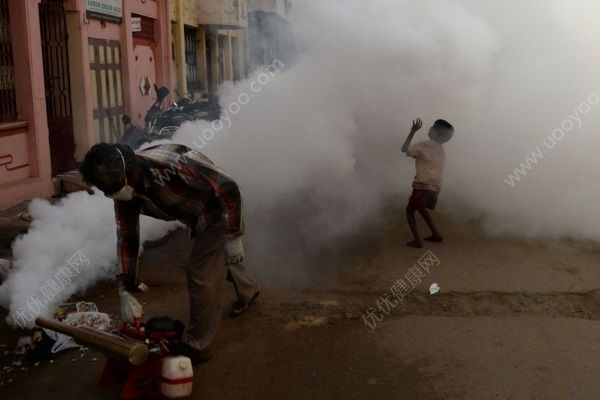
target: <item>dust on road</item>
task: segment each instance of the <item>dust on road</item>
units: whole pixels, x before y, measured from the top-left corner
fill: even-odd
[[[195,369],[194,398],[209,399],[454,399],[561,399],[565,393],[577,393],[576,399],[600,399],[600,388],[591,374],[600,351],[595,350],[600,339],[600,292],[588,279],[578,292],[571,289],[584,276],[593,277],[597,250],[580,251],[582,244],[551,246],[541,243],[524,243],[514,239],[489,237],[470,225],[443,218],[450,240],[441,246],[430,247],[442,263],[373,330],[363,323],[362,314],[421,256],[421,252],[403,247],[408,235],[400,214],[397,220],[389,222],[380,232],[368,231],[350,242],[345,252],[325,255],[297,275],[307,279],[295,285],[292,278],[287,282],[265,282],[265,289],[256,307],[239,319],[223,318],[212,361]],[[26,365],[26,371],[12,365],[10,356],[1,355],[0,368],[13,368],[0,372],[2,398],[115,399],[119,389],[95,389],[104,357],[90,350],[73,350],[57,355],[54,364],[43,360],[38,366]],[[169,315],[186,321],[187,305],[183,267],[188,244],[182,231],[165,245],[144,253],[142,276],[153,288],[143,299],[146,315]],[[82,296],[116,318],[119,306],[113,283],[103,283]],[[509,291],[507,276],[537,280],[536,291]],[[21,333],[0,325],[0,344],[12,346]],[[433,297],[426,290],[431,282],[440,282],[441,292]],[[233,290],[228,286],[228,301],[233,301]],[[481,258],[481,249],[494,249]],[[565,258],[575,267],[565,269]],[[502,258],[512,262],[502,266]]]

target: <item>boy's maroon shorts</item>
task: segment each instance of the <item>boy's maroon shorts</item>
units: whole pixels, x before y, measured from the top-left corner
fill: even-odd
[[[412,194],[409,199],[409,206],[417,210],[425,209],[429,209],[434,210],[437,204],[438,192],[428,190],[420,189],[413,189]]]

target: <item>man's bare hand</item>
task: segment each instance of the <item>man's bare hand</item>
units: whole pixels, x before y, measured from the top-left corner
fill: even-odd
[[[416,133],[417,131],[421,129],[423,124],[421,119],[419,118],[415,119],[417,120],[413,120],[411,131],[412,134]]]

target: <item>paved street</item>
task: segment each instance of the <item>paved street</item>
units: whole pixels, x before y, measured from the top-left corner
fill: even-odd
[[[193,400],[600,400],[600,210],[595,200],[600,197],[600,73],[600,0],[496,1],[456,0],[0,0],[0,400],[111,400],[121,398],[123,386],[98,387],[132,368],[157,393],[167,393],[162,383],[193,390]],[[21,329],[38,321],[93,345],[69,349],[70,339],[39,328]],[[186,355],[195,366],[193,385],[185,374],[192,368],[169,355]],[[137,395],[150,387],[136,379]],[[125,363],[142,363],[145,374]],[[75,332],[56,320],[83,329]],[[177,373],[158,370],[170,365]]]
[[[201,399],[509,399],[600,399],[600,384],[595,373],[600,365],[600,306],[598,248],[582,243],[538,243],[486,236],[475,221],[461,222],[444,215],[441,219],[448,240],[442,245],[429,244],[425,249],[406,249],[407,233],[400,208],[395,219],[378,232],[366,231],[338,259],[334,269],[329,258],[315,261],[309,269],[311,287],[272,285],[257,266],[249,265],[266,285],[256,307],[239,319],[224,318],[214,349],[214,360],[195,369],[194,398]],[[57,356],[55,362],[43,361],[36,367],[1,374],[0,393],[3,399],[32,398],[114,399],[119,390],[94,388],[104,357],[91,351],[70,350]],[[178,232],[166,245],[146,251],[143,260],[143,275],[153,290],[142,298],[147,316],[167,314],[185,320],[187,310],[182,267],[189,244],[183,232]],[[361,315],[409,271],[428,249],[441,261],[409,296],[371,329],[366,326]],[[101,310],[116,315],[119,302],[112,283],[105,283],[93,289],[81,298],[96,302]],[[7,349],[12,347],[19,334],[2,325],[0,334]],[[432,297],[427,290],[432,281],[440,284],[441,292]],[[2,367],[10,364],[7,356],[2,356]],[[230,286],[227,290],[228,302],[234,297]]]

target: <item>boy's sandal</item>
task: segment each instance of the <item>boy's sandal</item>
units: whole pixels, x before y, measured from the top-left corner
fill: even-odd
[[[232,316],[230,317],[237,317],[245,313],[249,308],[249,307],[255,303],[260,294],[260,287],[259,285],[258,289],[250,300],[250,301],[244,304],[237,301],[233,303],[230,315]]]

